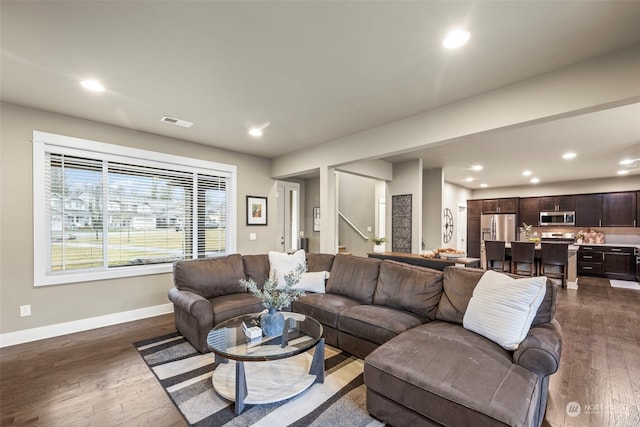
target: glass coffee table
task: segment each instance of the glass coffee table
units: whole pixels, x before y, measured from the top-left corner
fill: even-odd
[[[298,395],[315,383],[324,383],[324,344],[322,325],[312,317],[290,312],[282,312],[285,318],[283,334],[276,336],[260,336],[250,340],[243,328],[243,322],[246,327],[259,326],[259,313],[236,317],[223,322],[210,331],[207,337],[208,346],[212,351],[218,364],[212,376],[212,383],[217,393],[228,400],[235,401],[235,413],[240,415],[246,404],[261,404],[277,402]],[[306,352],[315,346],[313,357]],[[245,362],[262,362],[250,363],[245,366]]]

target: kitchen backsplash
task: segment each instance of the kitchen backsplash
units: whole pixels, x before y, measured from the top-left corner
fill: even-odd
[[[605,237],[604,243],[621,244],[640,244],[640,227],[591,227],[592,230],[604,233]],[[533,227],[532,232],[540,236],[542,232],[567,233],[575,233],[584,228],[582,227]]]

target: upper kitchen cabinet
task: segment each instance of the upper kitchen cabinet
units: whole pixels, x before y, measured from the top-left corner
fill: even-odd
[[[519,209],[518,214],[520,223],[525,223],[529,225],[538,226],[540,218],[540,202],[541,198],[535,197],[529,198],[521,198],[519,201]]]
[[[632,227],[636,225],[636,213],[637,191],[631,192],[607,193],[603,194],[602,215],[602,226],[625,226]]]
[[[603,194],[587,194],[583,195],[575,195],[575,225],[579,227],[602,226],[602,220]]]
[[[501,213],[517,213],[518,207],[518,198],[506,198],[504,199],[486,199],[482,201],[482,213],[486,214]]]
[[[566,195],[562,196],[540,197],[540,211],[553,211],[557,212],[568,211],[575,211],[575,201],[573,195]]]

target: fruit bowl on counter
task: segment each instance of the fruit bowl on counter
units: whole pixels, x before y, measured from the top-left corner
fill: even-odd
[[[530,237],[532,238],[528,238],[529,243],[530,242],[533,242],[537,244],[541,242],[541,238],[537,237]]]
[[[446,248],[439,248],[432,250],[428,250],[423,253],[422,252],[422,256],[426,258],[461,258],[466,256],[465,252],[452,248]]]

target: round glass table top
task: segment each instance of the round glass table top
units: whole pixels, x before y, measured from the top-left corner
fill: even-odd
[[[304,352],[314,347],[322,337],[323,329],[321,323],[309,316],[291,312],[282,312],[285,318],[285,324],[286,334],[275,336],[263,336],[260,329],[260,313],[256,313],[235,317],[220,324],[210,331],[207,337],[207,344],[214,353],[224,358],[241,361],[266,361],[287,358]],[[253,327],[258,327],[252,330],[259,336],[250,339],[251,333],[245,331]]]

